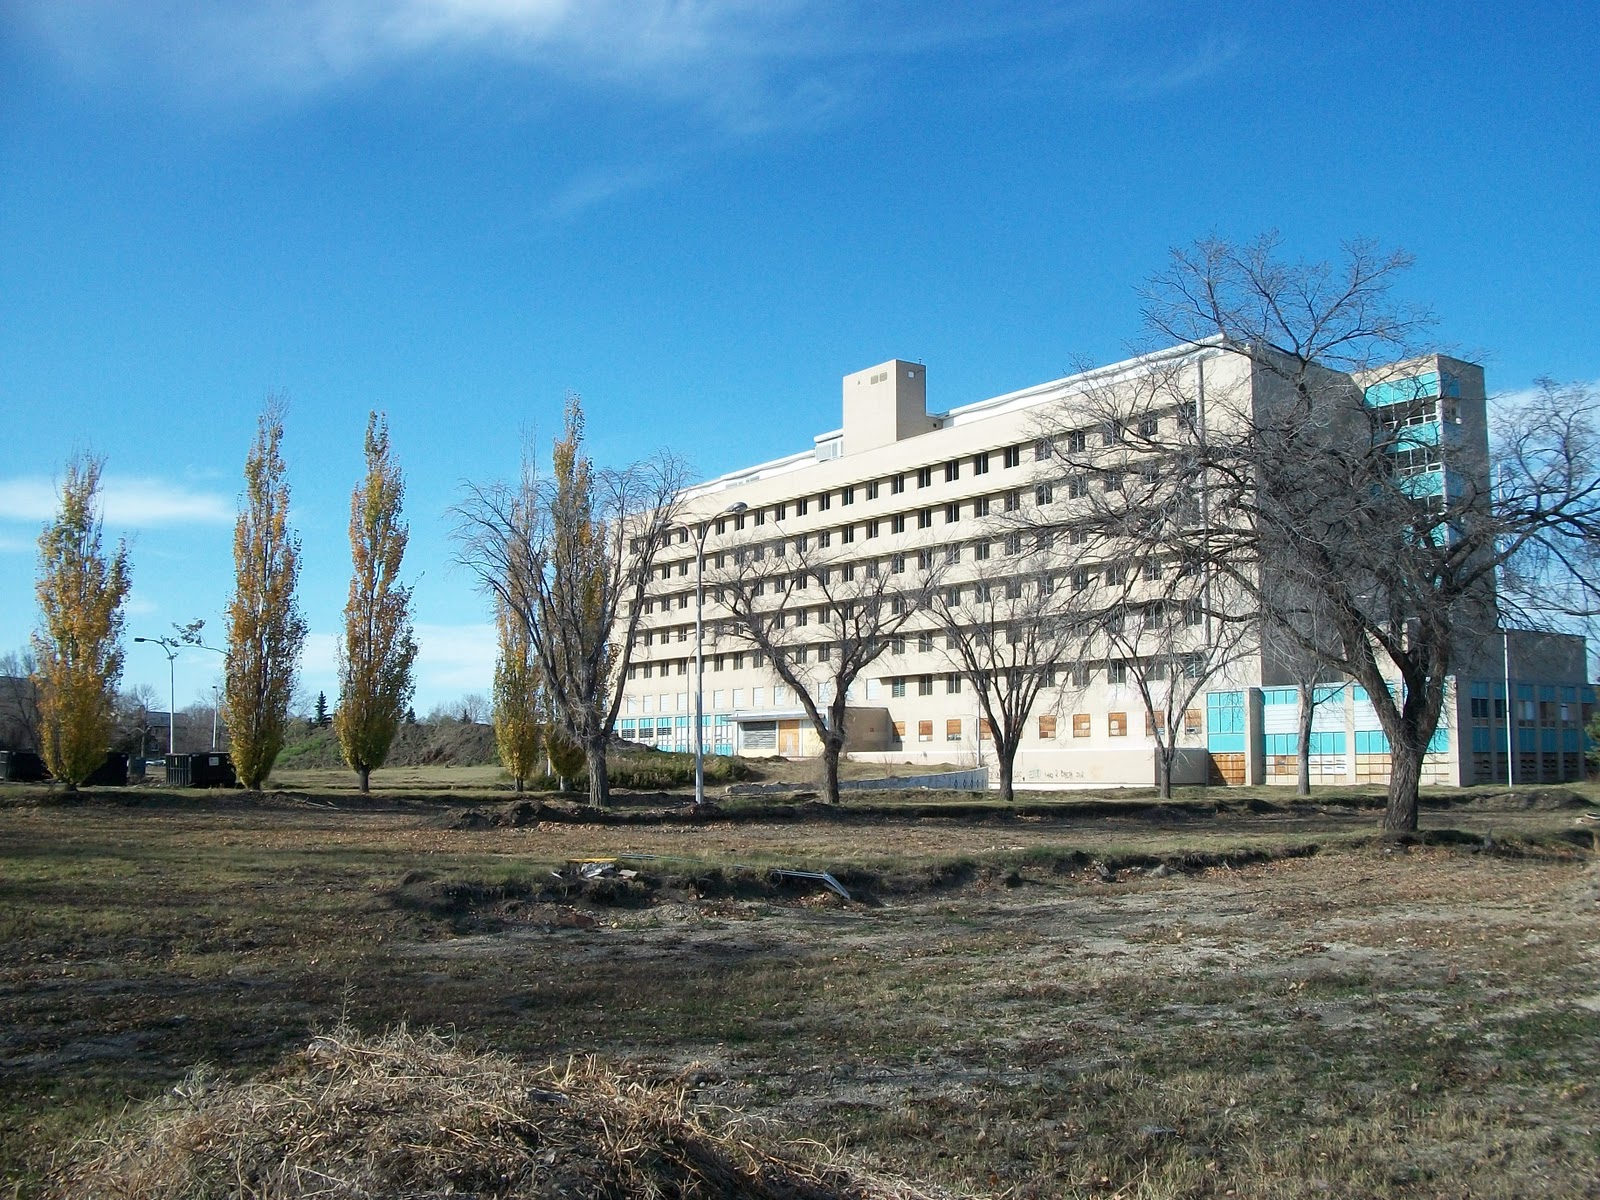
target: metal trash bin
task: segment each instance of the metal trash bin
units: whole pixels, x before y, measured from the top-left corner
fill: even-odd
[[[219,751],[210,751],[201,753],[172,755],[167,756],[167,784],[171,787],[237,787],[237,776],[229,754]]]
[[[92,787],[127,786],[129,781],[129,755],[119,752],[108,752],[105,761],[83,781],[83,786]]]
[[[50,775],[41,756],[33,751],[14,750],[0,752],[0,780],[12,782],[42,782],[48,779]]]

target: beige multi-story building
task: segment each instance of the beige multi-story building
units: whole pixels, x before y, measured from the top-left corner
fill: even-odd
[[[809,756],[820,750],[803,705],[760,653],[734,635],[719,587],[741,546],[762,545],[801,556],[825,546],[831,562],[858,564],[864,572],[938,573],[938,587],[977,586],[1036,570],[1044,541],[1020,532],[1049,523],[1083,499],[1080,489],[1112,484],[1062,475],[1059,454],[1112,443],[1103,398],[1137,390],[1155,374],[1182,381],[1171,396],[1244,398],[1247,405],[1269,402],[1270,385],[1244,355],[1184,346],[939,412],[928,412],[926,367],[897,359],[843,377],[841,427],[816,436],[810,449],[701,482],[684,495],[686,524],[659,553],[627,676],[618,732],[623,738],[666,749],[692,750],[696,705],[697,585],[704,570],[703,734],[707,751],[723,754]],[[1582,777],[1585,723],[1594,706],[1582,638],[1527,634],[1496,634],[1465,650],[1425,767],[1425,782],[1464,784],[1506,775],[1506,683],[1512,683],[1517,781]],[[857,759],[974,767],[994,759],[978,700],[935,623],[907,615],[847,694],[847,750]],[[1154,777],[1156,744],[1146,702],[1114,650],[1103,648],[1057,667],[1030,715],[1015,763],[1017,786],[1149,785]],[[1203,686],[1178,720],[1174,782],[1293,782],[1298,741],[1296,689],[1258,637],[1206,670]],[[1463,472],[1478,480],[1488,471],[1484,386],[1481,367],[1431,355],[1358,381],[1370,405],[1384,406],[1403,390],[1410,441],[1403,470],[1420,494],[1452,495]],[[1312,769],[1321,783],[1382,781],[1388,774],[1388,747],[1364,691],[1349,683],[1320,687],[1311,738]],[[1196,413],[1194,399],[1141,407],[1144,435],[1169,422],[1228,419],[1226,404]],[[1089,562],[1062,570],[1061,587],[1082,587],[1121,565]],[[806,592],[786,596],[799,637],[823,637],[807,626]],[[1055,561],[1073,563],[1070,547],[1054,546]],[[1195,619],[1190,643],[1209,628]],[[1125,564],[1157,574],[1166,565]]]

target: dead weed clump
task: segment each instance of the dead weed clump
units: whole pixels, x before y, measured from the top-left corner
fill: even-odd
[[[717,1121],[690,1106],[685,1090],[627,1080],[586,1059],[560,1068],[533,1069],[496,1054],[468,1054],[440,1036],[399,1031],[371,1039],[342,1028],[316,1039],[292,1061],[258,1081],[231,1084],[200,1068],[164,1098],[134,1111],[84,1142],[52,1179],[50,1195],[78,1200],[211,1200],[223,1197],[281,1200],[467,1196],[498,1200],[539,1197],[748,1197],[775,1200],[914,1200],[931,1195],[899,1182],[865,1175],[829,1160],[820,1146],[769,1150],[737,1119]]]

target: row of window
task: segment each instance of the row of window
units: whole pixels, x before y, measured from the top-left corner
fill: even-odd
[[[1023,534],[1013,532],[1000,539],[947,544],[918,551],[801,569],[788,578],[759,578],[749,585],[754,598],[763,595],[770,584],[776,594],[788,589],[806,590],[814,580],[820,584],[879,578],[885,569],[891,574],[905,574],[914,562],[918,571],[927,572],[937,563],[954,566],[963,561],[963,549],[970,549],[972,563],[990,562],[994,546],[999,545],[1007,556],[1019,556],[1024,550]],[[1086,590],[1095,579],[1107,586],[1120,586],[1141,579],[1152,582],[1162,580],[1171,565],[1166,559],[1152,558],[1136,563],[1123,560],[1108,560],[1065,571],[1040,573],[1032,578],[1047,592],[1066,582],[1076,591]],[[647,598],[643,601],[642,614],[688,610],[696,595],[688,590],[674,594]],[[1015,578],[987,585],[995,589],[1004,588],[1008,598],[1019,598],[1023,581]],[[1034,549],[1047,553],[1053,545],[1051,531],[1043,530],[1033,535]],[[1195,575],[1195,563],[1176,563],[1179,579]],[[715,603],[724,603],[725,586],[712,587],[709,598]],[[1000,595],[1000,591],[978,593],[977,600],[983,602]],[[749,552],[759,557],[766,548],[756,547]],[[773,553],[781,551],[781,544],[774,544]],[[959,597],[948,602],[959,605]],[[1198,615],[1187,623],[1198,623]]]
[[[1015,444],[994,450],[979,451],[966,458],[955,458],[857,484],[842,485],[837,492],[825,491],[734,514],[721,515],[715,519],[715,532],[725,535],[730,524],[736,530],[787,519],[791,510],[797,516],[808,516],[814,506],[817,511],[831,511],[836,493],[841,506],[854,505],[859,497],[871,502],[881,497],[885,483],[891,496],[905,493],[913,479],[918,490],[930,488],[940,476],[944,482],[958,482],[965,466],[974,477],[988,474],[996,457],[1006,470],[1021,466],[1026,447]],[[1160,417],[1148,414],[1131,421],[1110,421],[1097,426],[1100,444],[1107,447],[1125,444],[1136,439],[1152,439],[1159,435]],[[1031,447],[1033,461],[1047,461],[1060,453],[1081,454],[1087,451],[1090,431],[1081,428],[1055,437],[1038,438]],[[1178,423],[1193,425],[1193,406],[1179,410]],[[683,545],[689,541],[688,529],[678,529],[675,540]]]
[[[1075,713],[1070,718],[1071,738],[1085,739],[1093,736],[1093,717],[1087,713]],[[1106,717],[1106,733],[1108,737],[1124,737],[1128,735],[1128,714],[1124,712],[1107,712]],[[1039,741],[1057,740],[1058,719],[1053,713],[1036,717],[1036,731]],[[1186,736],[1198,736],[1204,730],[1200,709],[1189,709],[1184,714],[1183,729]],[[948,718],[944,721],[945,739],[948,743],[964,741],[965,718]],[[917,740],[923,742],[934,741],[935,720],[917,721]],[[984,741],[993,741],[993,729],[987,719],[981,718],[977,722],[979,738]],[[895,739],[904,742],[907,736],[908,722],[894,722]],[[1147,711],[1145,715],[1146,736],[1153,736],[1155,732],[1154,720]]]
[[[755,554],[757,562],[767,554],[782,558],[791,544],[797,553],[832,548],[836,536],[840,544],[853,544],[862,539],[932,529],[940,516],[944,525],[959,523],[965,515],[973,519],[986,519],[1001,513],[1019,512],[1022,504],[1022,491],[1014,489],[1007,492],[911,510],[821,530],[736,551],[721,550],[712,555],[712,564],[718,568],[726,567],[730,554],[737,563],[741,554]],[[1089,494],[1089,476],[1079,473],[1059,482],[1067,500],[1080,500]],[[693,558],[687,557],[654,567],[657,579],[688,578]],[[1128,471],[1109,470],[1099,474],[1100,485],[1106,493],[1121,493],[1126,485]],[[1041,508],[1055,503],[1057,483],[1041,482],[1033,487],[1033,502]],[[1152,463],[1135,468],[1134,474],[1147,484],[1159,482],[1159,469]],[[1069,528],[1065,532],[1074,545],[1087,541],[1087,530]],[[780,521],[787,505],[780,504],[772,510]],[[1035,537],[1052,539],[1052,531],[1040,531]],[[1011,534],[1008,539],[1016,541],[1020,550],[1020,534]],[[766,524],[764,518],[755,520],[756,525]]]

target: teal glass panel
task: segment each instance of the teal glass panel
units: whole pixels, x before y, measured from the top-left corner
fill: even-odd
[[[1364,397],[1368,406],[1379,407],[1436,397],[1440,394],[1441,378],[1438,372],[1427,372],[1416,376],[1379,383],[1365,389]],[[1449,394],[1459,395],[1459,382],[1453,381],[1451,385],[1455,390]]]

